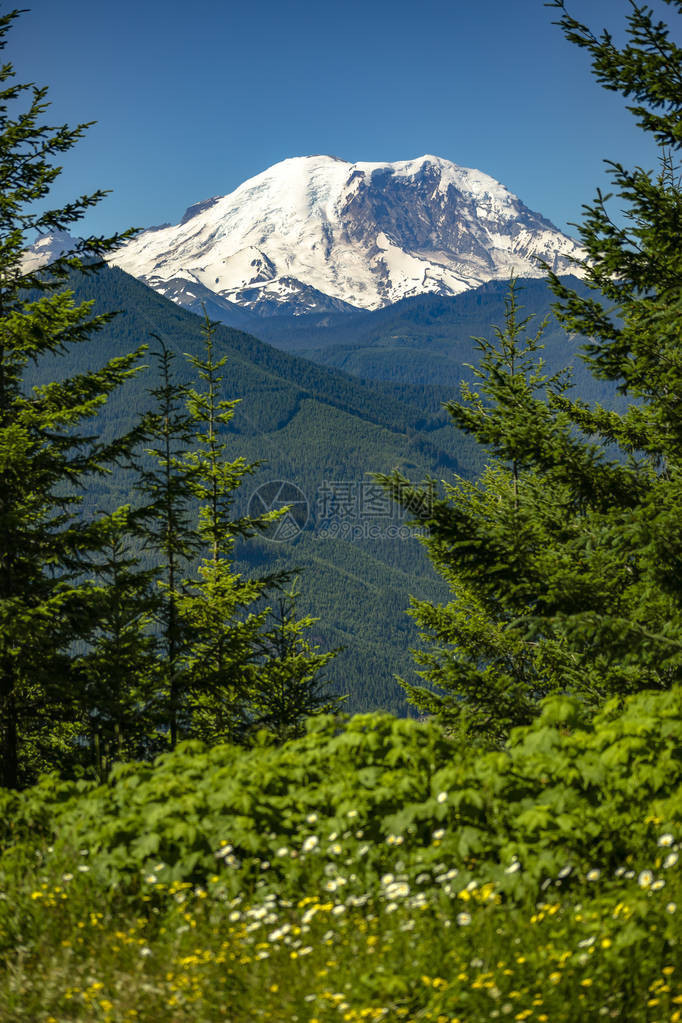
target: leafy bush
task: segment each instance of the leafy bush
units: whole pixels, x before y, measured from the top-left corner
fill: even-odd
[[[116,767],[106,785],[64,783],[51,776],[26,793],[3,795],[2,867],[38,854],[61,870],[85,849],[89,866],[102,885],[136,891],[145,874],[163,872],[163,880],[200,882],[221,869],[234,893],[259,887],[282,892],[316,891],[321,880],[343,870],[359,888],[396,867],[410,877],[447,863],[469,880],[483,874],[504,892],[519,895],[559,875],[582,877],[591,869],[609,872],[624,866],[635,869],[653,835],[682,819],[682,703],[680,690],[631,696],[623,706],[611,701],[591,723],[581,722],[579,704],[564,698],[549,698],[534,725],[515,731],[507,751],[478,753],[447,737],[437,725],[372,714],[343,720],[329,716],[310,720],[308,735],[278,748],[264,742],[249,752],[226,744],[209,749],[197,742],[186,742],[151,765],[129,764]]]
[[[676,938],[682,810],[681,693],[677,691],[633,696],[621,707],[613,702],[588,724],[573,701],[553,697],[532,726],[515,731],[507,752],[479,753],[446,736],[436,724],[393,719],[386,715],[311,719],[307,736],[277,748],[264,742],[250,751],[226,745],[209,750],[191,741],[149,765],[119,765],[105,785],[65,783],[50,775],[25,793],[0,793],[0,1017],[10,1020],[99,1019],[112,1023],[155,1017],[161,1004],[176,1022],[263,1019],[271,1021],[392,1019],[458,1021],[502,1017],[573,1023],[601,1014],[639,1022],[681,1020],[680,947]]]

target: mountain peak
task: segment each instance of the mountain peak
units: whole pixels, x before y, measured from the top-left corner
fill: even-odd
[[[492,177],[432,154],[397,162],[350,162],[335,156],[321,154],[287,158],[244,182],[230,194],[191,205],[178,225],[142,233],[113,255],[111,261],[180,303],[191,304],[194,287],[206,288],[221,299],[262,314],[315,312],[349,307],[375,309],[412,295],[431,293],[455,295],[489,280],[520,276],[542,276],[538,256],[560,273],[575,271],[573,260],[580,257],[579,246]]]

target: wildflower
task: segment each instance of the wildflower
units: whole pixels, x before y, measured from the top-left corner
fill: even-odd
[[[73,874],[69,873],[65,873],[62,877],[62,881],[64,882],[68,882],[73,879]]]
[[[434,841],[440,841],[444,837],[445,833],[445,829],[440,828],[434,831],[432,836]]]
[[[676,865],[678,861],[679,855],[677,851],[671,851],[666,857],[663,863],[664,870],[670,868]]]
[[[329,849],[329,853],[335,855],[340,855],[342,851],[342,847],[340,843],[335,842],[330,845]]]
[[[512,874],[518,871],[521,865],[518,859],[514,859],[511,863],[505,870],[505,874]]]
[[[458,914],[456,919],[459,926],[468,926],[471,922],[471,915],[466,912],[462,912]]]
[[[318,819],[318,815],[315,813],[311,813],[307,815],[306,819],[307,823],[312,825],[316,823]]]
[[[591,882],[597,881],[600,877],[601,873],[598,868],[593,868],[586,873],[586,879]]]
[[[409,885],[405,882],[395,882],[387,886],[386,895],[391,899],[407,897],[410,892]]]
[[[657,879],[652,883],[651,887],[651,891],[656,891],[660,890],[664,887],[666,883],[664,879]]]
[[[302,847],[302,852],[309,852],[313,850],[319,843],[318,837],[314,835],[310,835],[304,840]]]
[[[653,875],[651,871],[647,870],[640,871],[638,878],[638,883],[641,888],[648,888],[651,884],[653,880]]]
[[[666,911],[670,914],[674,914],[676,911],[677,907],[676,903],[671,901],[666,906]]]
[[[659,847],[668,847],[672,845],[674,841],[673,835],[669,833],[665,833],[659,837],[658,842]]]
[[[448,795],[447,791],[442,791],[438,793],[437,798],[437,802],[441,804],[445,802],[446,802]]]
[[[558,878],[562,879],[569,875],[572,870],[572,865],[565,865],[558,873]]]
[[[147,875],[146,874],[145,879],[146,883],[150,884],[154,884],[157,880],[157,878],[155,874],[152,873]]]
[[[215,858],[224,858],[228,857],[233,850],[233,846],[227,843],[223,844],[221,842],[221,848],[215,852]]]
[[[403,836],[399,835],[394,835],[392,834],[387,837],[387,844],[392,845],[400,845],[404,842]]]
[[[143,946],[140,950],[139,954],[144,958],[146,958],[152,955],[152,949],[147,946]]]
[[[357,817],[358,813],[357,809],[352,809],[347,812],[347,817],[350,819]]]
[[[286,847],[281,847],[276,851],[276,855],[279,857],[284,857],[288,855],[290,850]]]

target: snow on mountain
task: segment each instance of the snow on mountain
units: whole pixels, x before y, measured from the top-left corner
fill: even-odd
[[[67,231],[62,230],[51,232],[41,236],[24,252],[21,265],[23,273],[31,273],[53,262],[63,255],[72,251],[77,244],[76,239]]]
[[[405,297],[425,293],[454,295],[492,279],[508,278],[512,272],[520,276],[543,276],[535,258],[540,257],[559,273],[577,272],[570,257],[581,257],[578,245],[488,175],[433,156],[393,163],[350,163],[328,155],[287,159],[243,183],[231,194],[191,205],[178,225],[146,230],[109,257],[111,262],[184,306],[196,304],[200,291],[260,315],[380,308]]]

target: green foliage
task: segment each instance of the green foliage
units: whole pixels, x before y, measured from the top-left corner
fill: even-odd
[[[567,331],[588,338],[584,360],[595,377],[617,387],[629,403],[622,412],[573,397],[566,379],[549,375],[534,353],[540,339],[523,339],[525,323],[518,320],[513,282],[504,329],[498,329],[495,344],[484,343],[477,390],[465,385],[461,400],[446,404],[455,425],[487,446],[491,469],[474,488],[460,478],[443,499],[418,505],[425,488],[410,487],[402,474],[381,478],[387,489],[429,529],[428,552],[455,592],[453,605],[434,614],[418,603],[414,613],[441,647],[426,656],[426,677],[448,691],[442,710],[499,740],[520,718],[536,712],[538,697],[556,690],[578,694],[587,706],[596,706],[611,694],[666,688],[679,681],[682,662],[682,598],[678,534],[682,424],[678,397],[681,385],[679,296],[682,195],[673,154],[680,146],[679,50],[649,9],[634,3],[628,21],[629,43],[620,50],[607,32],[598,38],[564,12],[562,0],[560,25],[571,41],[590,50],[597,78],[607,87],[638,100],[632,111],[662,147],[659,175],[611,164],[616,193],[625,206],[623,227],[612,223],[607,196],[598,194],[579,231],[587,257],[581,265],[588,291],[575,289],[548,270],[550,284],[559,299],[556,315]],[[469,602],[485,633],[487,650],[477,657],[463,620]],[[442,712],[434,697],[412,689],[414,700]],[[510,708],[503,691],[526,694]]]
[[[580,705],[565,697],[550,698],[531,727],[515,730],[506,752],[477,753],[467,744],[456,743],[435,725],[378,716],[312,718],[307,736],[277,747],[264,740],[252,750],[187,742],[150,764],[118,765],[105,785],[66,783],[48,775],[30,791],[0,793],[0,949],[0,1008],[8,1018],[31,1019],[49,1011],[57,1018],[125,1020],[127,1011],[156,1012],[161,998],[177,1019],[220,1019],[227,997],[246,1021],[257,1006],[282,1023],[314,1004],[319,1020],[337,1019],[342,998],[350,1020],[397,1018],[478,1018],[511,1004],[514,1011],[572,1023],[597,1015],[601,1006],[632,1021],[675,1020],[680,1000],[677,919],[681,902],[679,854],[682,831],[681,693],[678,689],[610,702],[592,722],[583,722]]]
[[[7,863],[28,846],[53,845],[54,870],[65,869],[79,849],[87,849],[87,865],[102,883],[136,891],[144,874],[163,870],[163,880],[203,880],[220,869],[233,894],[257,887],[300,895],[342,872],[347,895],[387,871],[402,872],[410,882],[425,871],[439,872],[439,862],[458,870],[461,884],[484,877],[513,898],[536,892],[545,883],[568,886],[596,866],[608,875],[625,864],[636,870],[646,866],[643,851],[662,820],[668,829],[682,826],[680,735],[682,703],[679,690],[631,696],[622,707],[614,700],[588,723],[579,704],[566,697],[549,698],[533,725],[515,730],[505,752],[478,753],[467,744],[447,737],[437,725],[375,715],[311,718],[307,735],[278,747],[265,735],[251,751],[225,744],[208,749],[197,741],[184,742],[151,765],[131,764],[116,767],[107,786],[58,782],[54,778],[21,795],[4,796],[11,801],[2,838]]]
[[[555,524],[562,521],[562,505],[556,494],[549,523],[536,476],[524,472],[520,461],[513,456],[508,462],[493,461],[476,484],[459,478],[454,485],[445,483],[446,501],[436,501],[434,487],[422,492],[396,474],[378,479],[405,504],[436,520],[424,542],[432,562],[450,586],[451,602],[441,606],[413,599],[411,611],[428,646],[414,656],[429,687],[418,687],[403,682],[410,700],[424,713],[436,714],[447,727],[462,730],[494,744],[503,744],[513,727],[530,723],[543,697],[565,687],[561,660],[549,644],[528,643],[519,630],[519,619],[529,615],[523,603],[534,600],[532,584],[520,589],[512,566],[505,565],[521,541],[542,551]],[[539,389],[549,388],[556,394],[566,389],[560,373],[548,378],[540,355],[543,324],[533,337],[526,334],[532,316],[521,317],[516,283],[512,278],[505,310],[505,326],[495,330],[495,340],[475,339],[481,355],[478,364],[471,368],[479,390],[464,382],[461,402],[446,405],[457,426],[472,434],[491,451],[512,443],[507,435],[512,425],[507,410],[532,403]]]
[[[249,686],[249,727],[251,731],[265,729],[279,742],[303,735],[307,718],[320,713],[329,714],[341,701],[338,697],[334,699],[330,692],[330,683],[323,673],[327,665],[339,651],[322,652],[307,639],[305,633],[315,625],[316,619],[309,616],[297,619],[296,608],[300,593],[295,582],[289,589],[270,594],[270,609],[257,645],[257,660],[251,675]]]
[[[159,714],[159,720],[167,726],[171,747],[175,746],[178,737],[181,700],[181,659],[186,647],[186,631],[177,607],[182,587],[182,573],[198,550],[198,538],[192,525],[190,471],[184,456],[191,441],[191,418],[185,408],[187,390],[173,379],[173,354],[158,335],[153,335],[158,347],[153,351],[160,379],[149,391],[153,407],[142,415],[141,428],[144,438],[144,452],[133,460],[136,492],[142,503],[137,514],[137,531],[143,552],[151,563],[158,592],[150,597],[150,606],[154,611],[157,661],[161,699],[167,703],[167,712]]]
[[[115,247],[123,237],[85,239],[54,263],[46,275],[23,268],[23,250],[34,234],[67,228],[103,197],[101,192],[82,197],[58,210],[36,211],[62,169],[52,161],[79,141],[88,125],[73,128],[44,125],[46,89],[16,84],[11,63],[0,68],[0,280],[0,710],[0,783],[11,787],[28,780],[57,754],[66,755],[79,729],[73,724],[87,695],[73,663],[74,644],[87,639],[96,623],[96,594],[84,580],[90,562],[108,541],[109,525],[102,516],[77,517],[79,494],[89,481],[100,479],[131,445],[131,438],[118,436],[105,441],[86,431],[113,391],[133,376],[140,351],[109,358],[100,366],[28,389],[28,369],[61,356],[68,348],[84,342],[108,322],[107,316],[93,316],[91,303],[74,304],[72,293],[64,289],[68,272],[90,273],[100,256]],[[8,32],[19,11],[0,17],[0,47],[4,47]]]
[[[236,493],[235,517],[247,514],[249,498],[263,482],[280,479],[296,482],[309,501],[310,517],[304,532],[290,542],[274,543],[260,535],[235,546],[234,570],[248,577],[287,571],[300,576],[300,614],[320,618],[311,634],[321,649],[343,648],[327,669],[336,694],[348,694],[347,709],[351,712],[379,707],[405,714],[405,698],[393,676],[413,677],[409,649],[418,636],[405,612],[410,592],[423,599],[438,599],[445,591],[416,539],[397,534],[378,539],[352,532],[363,527],[362,519],[342,524],[337,531],[321,537],[318,493],[326,480],[350,481],[355,487],[369,479],[367,470],[402,466],[409,475],[435,474],[471,464],[472,453],[447,426],[435,440],[433,430],[424,428],[422,411],[374,387],[308,363],[220,325],[215,332],[215,354],[228,357],[224,397],[241,396],[225,434],[229,461],[241,455],[249,462],[264,462],[256,475],[248,478]],[[172,365],[173,383],[181,388],[192,385],[192,372],[182,353],[202,357],[201,321],[119,270],[109,268],[92,280],[86,279],[75,286],[78,297],[95,301],[95,309],[116,308],[122,312],[84,349],[72,352],[49,370],[54,374],[127,348],[135,338],[147,338],[150,321],[174,358]],[[141,375],[127,386],[125,396],[107,403],[99,420],[102,437],[130,428],[151,404],[158,411],[158,402],[149,400],[150,381]],[[87,491],[84,509],[129,501],[136,475],[120,472]],[[388,522],[394,530],[401,523],[398,514]],[[385,519],[371,521],[384,532]]]
[[[108,540],[92,570],[96,574],[94,592],[97,627],[91,636],[88,649],[74,666],[81,678],[84,692],[79,702],[79,710],[88,744],[83,750],[85,765],[90,766],[93,750],[97,775],[103,780],[113,762],[148,756],[154,752],[154,735],[159,722],[158,694],[159,674],[155,641],[151,631],[155,608],[155,595],[152,588],[155,572],[140,568],[140,558],[131,549],[131,511],[125,507],[112,514]]]
[[[280,511],[269,512],[257,519],[246,516],[234,517],[235,491],[256,468],[242,457],[228,459],[224,430],[232,419],[237,400],[226,401],[219,397],[226,357],[215,358],[213,345],[214,327],[206,317],[203,329],[205,348],[204,358],[189,357],[203,387],[188,389],[187,406],[194,433],[194,447],[184,454],[189,492],[198,504],[198,526],[196,532],[202,556],[194,578],[185,581],[177,602],[178,613],[189,639],[184,662],[184,688],[187,694],[187,733],[214,741],[239,738],[244,736],[249,704],[249,675],[267,612],[253,607],[269,585],[267,579],[244,579],[232,567],[236,537],[248,537],[280,516]]]

